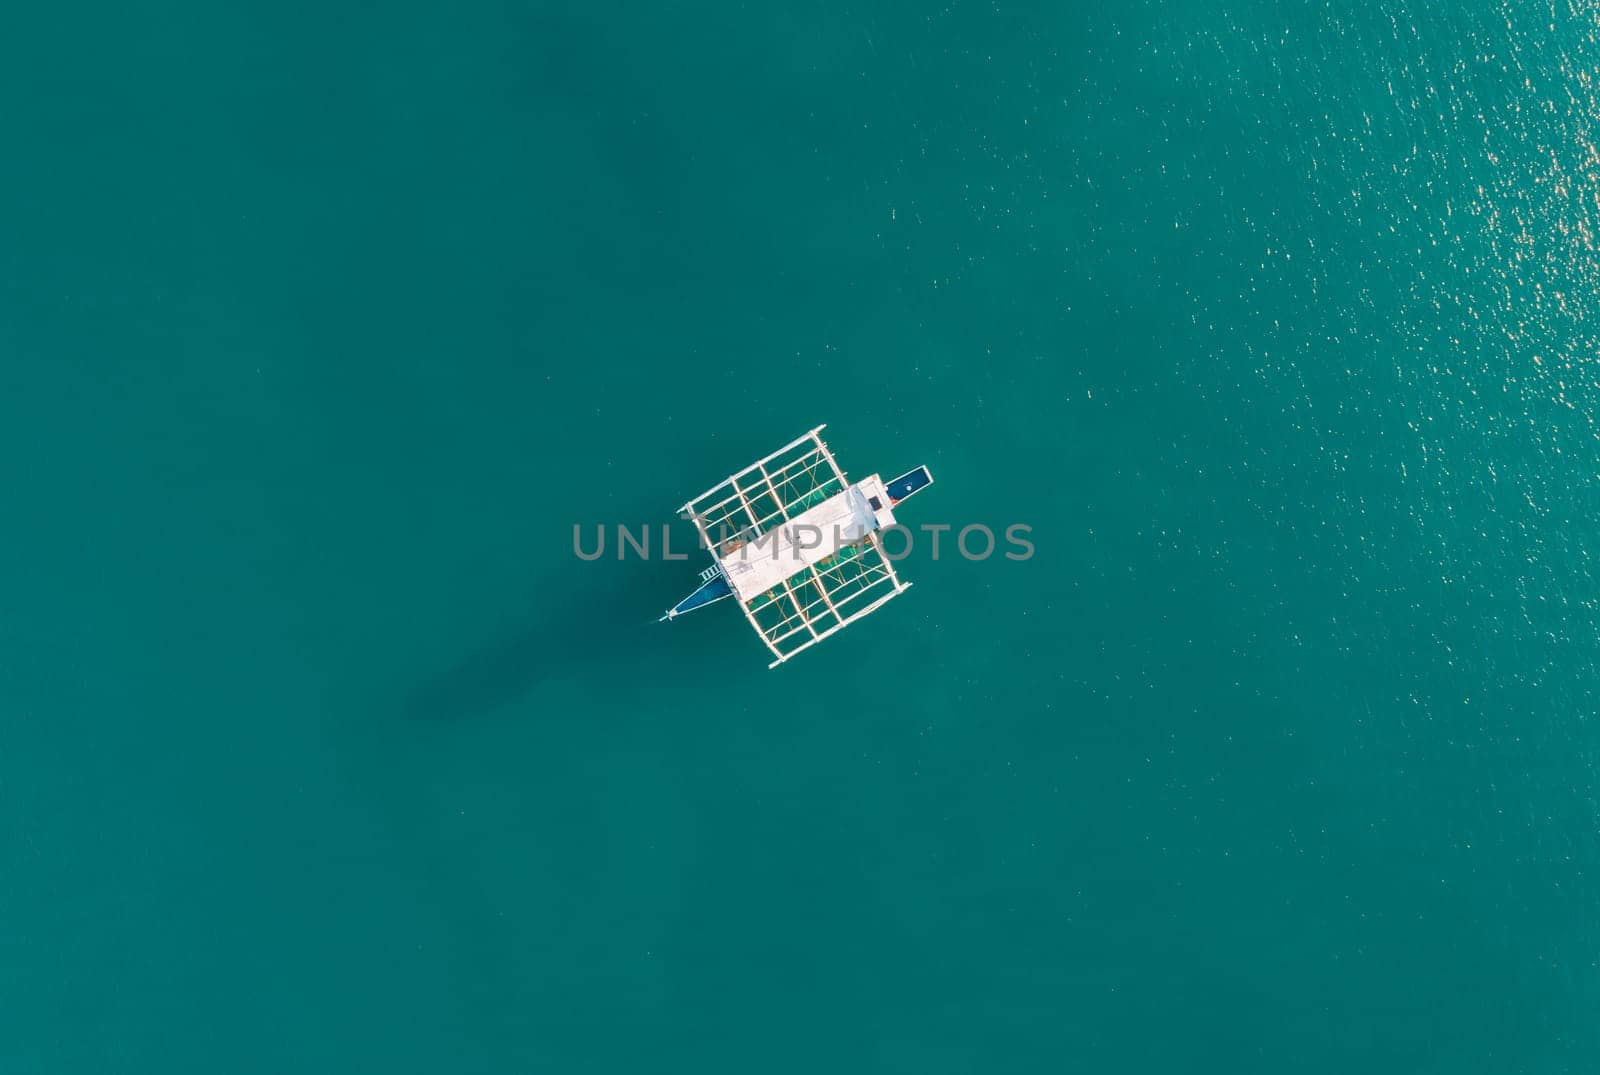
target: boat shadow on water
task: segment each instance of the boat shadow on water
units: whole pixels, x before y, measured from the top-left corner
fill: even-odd
[[[486,639],[440,673],[412,688],[404,703],[404,716],[418,721],[447,722],[482,716],[518,702],[547,680],[582,682],[594,697],[646,687],[661,677],[663,670],[690,651],[682,631],[656,621],[661,614],[646,596],[673,582],[682,582],[681,573],[663,572],[651,564],[619,564],[595,586],[579,589],[567,583],[557,595],[529,593],[523,612],[486,631]]]

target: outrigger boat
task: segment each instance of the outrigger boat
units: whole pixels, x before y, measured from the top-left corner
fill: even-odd
[[[825,426],[819,427],[732,475],[684,505],[679,513],[693,522],[714,563],[701,573],[701,586],[661,617],[662,622],[729,598],[736,598],[746,617],[774,656],[770,669],[873,612],[912,585],[901,581],[883,547],[879,531],[896,524],[892,508],[933,483],[931,471],[922,465],[886,483],[876,474],[851,484],[820,435]]]

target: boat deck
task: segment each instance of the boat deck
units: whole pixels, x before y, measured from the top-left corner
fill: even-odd
[[[854,545],[876,530],[895,523],[882,482],[873,476],[832,496],[757,536],[729,541],[719,551],[718,562],[737,595],[746,602],[769,591],[797,575],[806,573],[816,564],[836,554],[842,547]]]
[[[920,466],[888,482],[886,487],[892,503],[897,504],[934,483],[931,472],[927,466]]]

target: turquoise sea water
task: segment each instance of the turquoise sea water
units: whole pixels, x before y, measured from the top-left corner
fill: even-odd
[[[1580,3],[1137,3],[1082,15],[1055,5],[205,5],[179,0],[140,7],[73,2],[10,12],[0,43],[0,747],[0,1072],[1590,1072],[1600,1069],[1595,647],[1600,170],[1600,10]],[[1031,524],[1037,554],[1025,564],[916,553],[900,565],[912,592],[779,671],[728,605],[657,627],[701,564],[574,559],[572,525],[663,524],[687,496],[820,421],[853,475],[931,464],[939,483],[903,510],[908,523]]]

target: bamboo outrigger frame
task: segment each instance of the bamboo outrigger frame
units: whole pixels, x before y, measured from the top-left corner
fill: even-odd
[[[900,579],[881,542],[878,531],[894,522],[891,506],[897,502],[876,474],[852,485],[820,434],[826,426],[820,426],[725,478],[683,505],[679,512],[692,521],[714,562],[701,589],[663,618],[729,596],[737,597],[743,613],[773,655],[773,668],[872,613],[911,586]],[[933,482],[925,466],[894,480],[903,498]],[[815,545],[805,540],[815,532]]]

